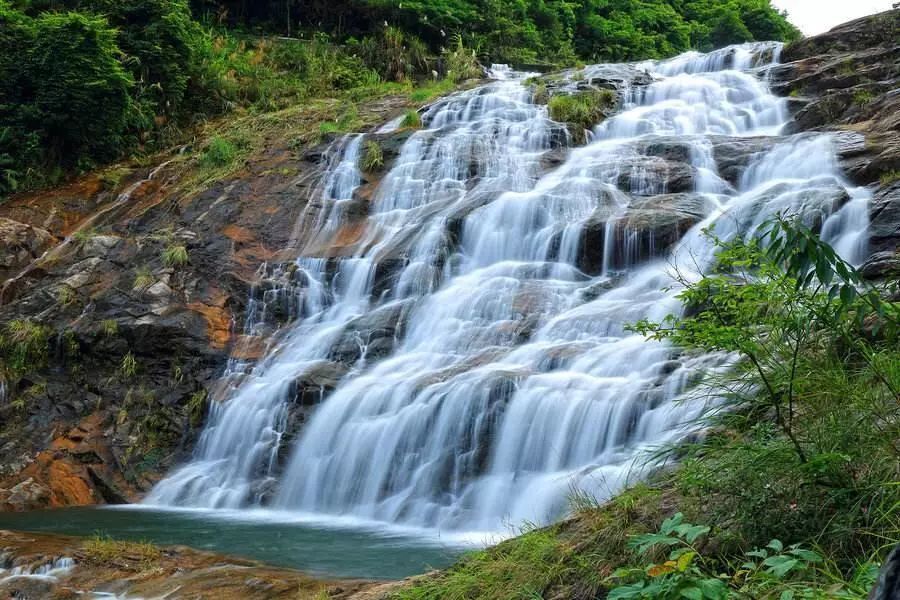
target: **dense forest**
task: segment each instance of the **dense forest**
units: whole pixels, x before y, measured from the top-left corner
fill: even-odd
[[[622,61],[669,56],[690,48],[702,50],[733,43],[764,39],[794,40],[800,33],[766,0],[509,0],[338,0],[283,0],[266,2],[194,0],[0,0],[0,195],[53,183],[70,173],[82,171],[136,151],[151,152],[181,138],[187,126],[236,108],[273,109],[291,102],[389,82],[430,78],[435,73],[458,80],[478,73],[475,60],[519,64],[571,64],[580,61]]]

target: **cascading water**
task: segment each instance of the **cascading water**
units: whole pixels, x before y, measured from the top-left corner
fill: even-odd
[[[645,318],[657,320],[680,310],[674,276],[694,277],[714,259],[714,245],[701,232],[711,227],[721,239],[751,235],[767,218],[784,211],[800,215],[852,262],[865,257],[868,196],[842,179],[827,134],[775,137],[787,120],[784,102],[767,91],[765,65],[776,63],[780,45],[750,44],[703,55],[692,53],[664,62],[639,64],[654,76],[653,83],[628,88],[621,112],[598,127],[589,146],[573,149],[563,164],[547,173],[544,160],[561,138],[545,107],[533,104],[521,77],[513,75],[442,101],[423,116],[427,128],[412,135],[379,188],[349,251],[327,257],[319,252],[348,225],[345,208],[361,178],[356,166],[362,137],[349,137],[322,193],[327,208],[297,266],[304,275],[301,318],[226,403],[214,406],[194,461],[155,487],[149,503],[202,507],[239,507],[255,503],[254,486],[267,477],[280,480],[274,504],[284,510],[468,531],[500,531],[508,523],[559,517],[574,487],[605,497],[619,488],[648,448],[683,436],[707,403],[687,395],[704,373],[728,367],[725,356],[688,356],[667,345],[627,332],[626,324]],[[274,462],[294,381],[316,366],[334,359],[336,345],[352,331],[363,348],[333,393],[315,410],[280,474]],[[368,360],[359,319],[372,314],[394,315],[394,338],[383,360]],[[724,177],[717,165],[717,148],[752,143],[739,177]],[[688,211],[694,216],[676,244],[652,223]],[[379,265],[396,265],[387,285]],[[586,68],[587,79],[607,67]],[[601,254],[599,265],[585,254]]]

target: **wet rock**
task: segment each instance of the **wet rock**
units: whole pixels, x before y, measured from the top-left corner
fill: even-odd
[[[50,496],[50,490],[45,486],[34,481],[34,478],[29,478],[7,490],[0,490],[0,506],[3,510],[20,511],[35,510],[46,506]]]
[[[17,273],[40,256],[49,248],[53,241],[53,236],[46,230],[6,218],[0,217],[0,283]]]
[[[870,212],[870,250],[874,253],[890,252],[900,248],[900,179],[881,188],[876,193],[872,200]]]
[[[346,364],[352,364],[363,358],[368,361],[378,360],[391,352],[402,335],[404,320],[413,303],[413,299],[388,304],[355,319],[348,324],[339,340],[333,347],[329,355],[331,360]]]
[[[682,193],[645,197],[636,197],[624,211],[612,215],[604,211],[587,223],[582,236],[582,249],[578,264],[579,268],[587,274],[596,275],[601,273],[604,261],[613,269],[619,269],[645,261],[652,258],[666,255],[675,243],[691,228],[707,215],[710,208],[706,197],[695,193]],[[606,257],[604,253],[607,247],[615,248],[615,255]],[[605,238],[609,235],[615,235],[615,243],[610,246]]]
[[[881,280],[889,278],[896,280],[900,274],[900,253],[896,250],[888,250],[875,253],[869,257],[865,263],[860,268],[860,273],[864,279],[871,280]]]

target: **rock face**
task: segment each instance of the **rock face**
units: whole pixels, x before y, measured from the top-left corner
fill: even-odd
[[[53,190],[21,195],[0,204],[0,360],[30,347],[28,338],[11,331],[29,331],[35,344],[19,364],[0,364],[0,510],[27,510],[41,507],[130,502],[138,500],[166,470],[189,454],[229,359],[245,367],[264,354],[267,340],[296,315],[296,301],[302,287],[289,268],[306,234],[298,225],[302,214],[314,221],[321,207],[311,202],[334,139],[303,149],[285,135],[271,137],[232,176],[196,189],[194,162],[176,158],[153,171],[134,167],[115,185],[95,174]],[[364,121],[382,123],[403,106],[404,99],[380,100],[359,106]],[[298,403],[308,403],[325,383],[317,379],[298,388]],[[394,160],[406,132],[384,137],[386,161]],[[261,322],[249,336],[242,333],[249,313]]]
[[[874,254],[863,270],[864,274],[875,280],[896,273],[897,252],[900,241],[900,105],[900,45],[897,40],[900,29],[900,10],[896,9],[843,24],[824,34],[802,40],[784,49],[783,64],[772,72],[775,89],[793,99],[794,121],[791,129],[798,131],[810,129],[835,131],[837,149],[847,174],[855,183],[872,188],[870,251]]]

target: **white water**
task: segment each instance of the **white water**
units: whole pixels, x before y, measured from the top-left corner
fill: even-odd
[[[503,79],[441,102],[423,116],[427,128],[412,135],[377,191],[363,233],[343,259],[326,258],[320,251],[348,220],[345,211],[361,178],[357,168],[362,137],[348,137],[322,191],[325,206],[299,266],[306,284],[298,297],[299,320],[281,342],[225,402],[215,404],[193,461],[157,486],[147,502],[176,506],[239,508],[256,504],[260,479],[278,481],[276,508],[337,518],[351,517],[405,526],[495,532],[526,520],[542,522],[561,515],[574,488],[605,498],[620,488],[649,449],[684,435],[707,404],[690,391],[705,372],[725,368],[724,356],[687,357],[669,346],[626,332],[625,325],[643,318],[659,320],[680,310],[672,274],[693,278],[713,259],[713,246],[700,230],[712,226],[719,237],[749,236],[771,215],[787,211],[822,227],[822,235],[852,262],[864,258],[868,198],[842,179],[827,135],[806,135],[774,139],[752,159],[735,186],[719,177],[712,149],[724,138],[776,135],[788,119],[784,101],[771,95],[757,64],[777,60],[778,45],[758,44],[642,65],[657,77],[653,85],[632,89],[621,112],[596,129],[592,144],[572,151],[564,164],[545,174],[540,162],[555,138],[545,107],[534,105],[520,78],[502,69]],[[402,308],[404,317],[392,351],[382,360],[368,360],[368,331],[359,332],[360,358],[305,426],[283,471],[275,462],[295,379],[327,362],[335,344],[364,317]],[[686,145],[692,185],[706,216],[670,251],[648,261],[640,244],[657,249],[653,232],[621,231],[617,225],[637,200],[663,193],[670,164],[646,150],[651,143]],[[586,226],[606,221],[603,266],[591,275],[580,270]],[[392,284],[376,287],[378,265],[393,264],[403,258]]]

